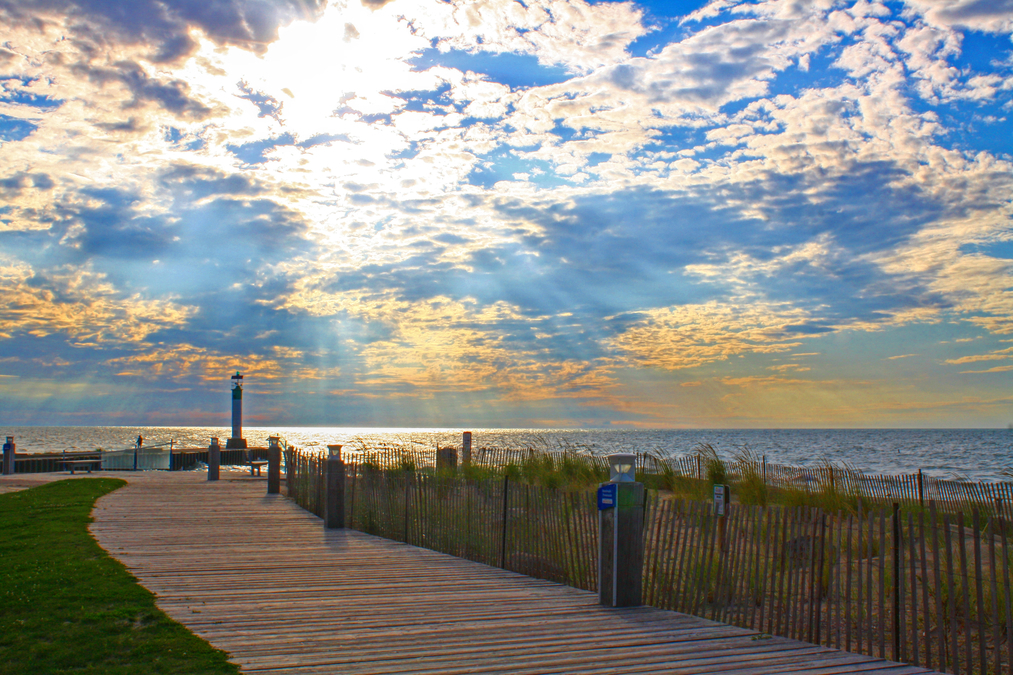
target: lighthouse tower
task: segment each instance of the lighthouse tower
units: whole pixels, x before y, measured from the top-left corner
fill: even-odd
[[[238,371],[231,377],[232,383],[232,435],[227,441],[226,448],[247,448],[246,440],[242,436],[242,383],[243,377]]]

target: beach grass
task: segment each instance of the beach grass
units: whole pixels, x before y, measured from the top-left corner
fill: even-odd
[[[131,673],[239,673],[238,667],[228,662],[226,655],[157,609],[154,595],[139,585],[133,576],[99,546],[87,530],[95,500],[125,484],[119,479],[96,478],[62,481],[0,496],[0,673],[68,673],[117,675]]]

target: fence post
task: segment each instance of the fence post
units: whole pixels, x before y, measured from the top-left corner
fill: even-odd
[[[326,479],[325,510],[324,527],[328,529],[341,529],[345,527],[344,517],[345,511],[344,497],[345,477],[345,466],[341,457],[341,445],[328,445],[329,455],[326,461],[326,467],[325,471]]]
[[[3,446],[3,475],[11,475],[15,473],[15,464],[16,446],[13,436],[7,436],[6,441]]]
[[[207,481],[217,481],[220,477],[220,456],[221,450],[218,437],[212,437],[208,452],[208,462]]]
[[[508,502],[509,480],[508,476],[504,476],[503,491],[502,518],[501,545],[501,554],[500,567],[505,570],[506,554],[507,524],[508,520]]]
[[[893,502],[892,507],[893,549],[893,587],[892,591],[893,599],[893,660],[897,661],[901,660],[900,651],[901,634],[900,627],[900,621],[901,583],[900,579],[901,569],[900,553],[901,549],[901,524],[898,502]]]
[[[919,504],[920,508],[924,508],[923,481],[923,476],[922,471],[920,468],[917,475],[918,485],[918,494]]]
[[[409,529],[409,512],[410,490],[410,485],[413,473],[409,471],[405,471],[404,512],[404,516],[403,523],[404,527],[403,534],[403,539],[404,543],[408,543]]]
[[[765,453],[762,457],[762,476],[764,485],[767,485],[767,467]]]
[[[436,458],[436,466],[437,470],[456,470],[457,466],[457,454],[455,449],[451,447],[441,448],[437,445]]]
[[[468,431],[463,432],[462,453],[461,461],[463,466],[469,466],[471,462],[472,446],[472,432]]]
[[[697,478],[698,480],[702,479],[701,464],[701,456],[699,450],[696,457]]]
[[[268,471],[267,494],[280,494],[281,447],[272,437],[268,451]]]
[[[358,462],[353,462],[351,467],[352,473],[352,481],[349,508],[349,526],[354,528],[354,512],[356,493],[356,487],[358,471]]]

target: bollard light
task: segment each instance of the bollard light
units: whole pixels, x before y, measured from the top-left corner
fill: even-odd
[[[341,448],[344,447],[340,444],[328,444],[327,446],[329,453],[329,457],[334,458],[341,459]]]
[[[211,437],[210,446],[210,448],[220,448],[220,438],[218,437]]]
[[[616,453],[608,456],[610,472],[610,482],[617,483],[635,482],[636,459],[636,455],[625,453]]]
[[[269,449],[275,449],[280,447],[280,440],[281,440],[280,436],[270,436],[268,439]]]

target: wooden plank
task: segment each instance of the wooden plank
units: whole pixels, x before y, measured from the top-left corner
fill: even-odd
[[[972,642],[969,638],[971,633],[970,625],[971,617],[969,604],[970,588],[966,550],[966,537],[963,513],[957,513],[957,545],[959,556],[959,564],[958,575],[963,582],[962,590],[959,594],[962,608],[962,615],[965,619],[965,628],[964,651],[966,671],[969,675],[974,672]]]
[[[910,632],[910,641],[912,646],[911,663],[917,666],[920,662],[919,623],[917,614],[918,600],[917,589],[915,532],[912,513],[907,512],[907,535],[909,568],[908,572],[909,576],[910,599],[908,605],[910,612],[909,620]]]
[[[993,630],[992,637],[993,672],[997,674],[1001,673],[1001,656],[1002,652],[1001,645],[1001,635],[998,608],[1000,601],[997,579],[997,567],[995,553],[995,540],[996,536],[995,529],[996,523],[1001,519],[998,515],[988,520],[986,531],[986,536],[988,552],[989,570],[989,578],[991,594],[991,617]]]
[[[852,539],[853,533],[854,517],[849,514],[847,523],[846,576],[844,612],[845,630],[845,644],[844,649],[851,652],[851,632],[852,624],[856,617],[853,616],[853,609],[856,603],[852,601]],[[861,588],[861,580],[858,576],[858,587]],[[857,603],[860,607],[860,596]]]
[[[958,648],[958,632],[956,607],[957,603],[954,586],[953,561],[953,550],[949,515],[944,513],[943,518],[944,539],[945,545],[947,601],[949,611],[949,664],[953,675],[960,675],[960,660]],[[958,519],[962,520],[962,515],[958,515]]]
[[[977,625],[976,635],[978,646],[978,656],[979,672],[983,674],[989,669],[986,655],[985,634],[984,627],[985,623],[983,615],[985,610],[983,591],[983,582],[980,527],[980,513],[976,507],[973,512],[973,544],[975,596],[977,601],[975,621],[970,621],[970,615],[968,615],[968,625]],[[970,639],[971,632],[968,628],[968,634],[966,639]]]
[[[887,554],[886,525],[886,509],[881,509],[879,513],[879,523],[880,537],[879,541],[878,590],[878,613],[879,656],[886,659],[886,623],[887,605],[885,599],[886,576],[885,565]]]

